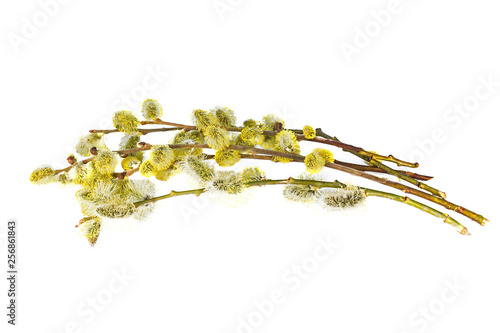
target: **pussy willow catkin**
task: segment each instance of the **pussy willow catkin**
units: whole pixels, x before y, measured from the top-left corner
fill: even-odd
[[[462,207],[450,203],[440,197],[422,190],[423,186],[411,187],[375,176],[371,172],[388,174],[416,184],[431,178],[401,170],[393,170],[381,162],[415,167],[415,164],[398,160],[391,155],[383,156],[343,143],[308,125],[299,130],[286,128],[284,120],[275,115],[266,115],[261,120],[247,119],[239,127],[233,110],[227,107],[216,107],[207,111],[198,108],[192,112],[193,125],[176,124],[161,120],[164,110],[158,101],[149,99],[142,104],[142,122],[132,111],[124,110],[116,112],[112,118],[115,129],[94,130],[79,139],[75,146],[75,153],[67,157],[68,167],[56,171],[51,166],[41,166],[34,170],[28,179],[35,184],[56,183],[77,188],[76,194],[83,216],[78,225],[92,246],[97,242],[103,223],[107,219],[134,218],[140,220],[145,219],[153,210],[158,201],[176,196],[192,194],[215,193],[233,197],[239,196],[255,187],[271,185],[283,185],[283,196],[290,201],[332,211],[351,209],[363,204],[369,196],[375,196],[406,204],[438,217],[462,234],[468,234],[467,229],[450,216],[408,197],[343,183],[323,181],[316,175],[326,167],[368,179],[417,196],[469,217],[479,223],[484,224],[485,218]],[[264,172],[255,166],[247,166],[238,171],[224,169],[254,159],[266,160],[272,163],[283,163],[283,173],[287,170],[286,163],[295,162],[304,164],[304,174],[294,178],[286,174],[282,179],[267,179]],[[180,174],[185,174],[192,178],[197,188],[158,195],[154,181],[166,181]],[[331,150],[335,146],[356,155],[364,161],[361,165],[338,161]],[[170,141],[154,145],[146,143],[146,135],[153,132],[173,132]],[[302,156],[300,142],[305,140],[324,145]],[[122,135],[116,151],[106,143],[107,135]]]

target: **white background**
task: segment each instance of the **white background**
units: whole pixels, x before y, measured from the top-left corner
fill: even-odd
[[[66,2],[32,1],[2,2],[0,13],[2,48],[0,67],[2,127],[1,262],[6,262],[5,227],[8,218],[18,219],[19,270],[18,327],[6,325],[6,279],[1,280],[2,327],[21,332],[336,332],[499,332],[500,289],[497,175],[498,111],[500,104],[500,57],[498,7],[495,1],[401,1],[395,5],[387,1],[161,1],[70,1]],[[182,197],[164,201],[149,220],[140,224],[118,221],[103,231],[97,245],[92,249],[74,226],[82,216],[73,192],[77,189],[30,185],[29,173],[41,163],[61,167],[80,135],[93,128],[109,128],[112,112],[125,108],[137,112],[144,97],[161,101],[168,121],[189,122],[191,109],[230,106],[242,120],[275,112],[284,117],[288,128],[300,128],[305,124],[320,127],[344,141],[385,154],[419,160],[419,173],[436,176],[429,184],[447,192],[449,200],[486,215],[491,221],[485,228],[460,215],[453,215],[473,233],[470,237],[461,236],[438,219],[405,205],[370,197],[364,207],[353,212],[327,214],[316,208],[287,204],[278,187],[255,191],[246,205],[234,208]],[[305,170],[302,165],[261,165],[270,178],[296,176]],[[338,241],[339,247],[314,267],[318,239]],[[337,179],[380,189],[388,189],[332,170],[322,171],[323,179]],[[180,178],[162,186],[161,192],[190,188],[191,184]],[[272,294],[282,291],[281,303],[259,310],[254,303],[268,304]],[[311,272],[299,279],[289,270],[304,263]],[[392,9],[382,28],[370,12],[385,13]],[[335,158],[348,161],[357,160],[335,148]],[[469,102],[470,111],[461,115],[452,109]],[[147,138],[152,143],[168,140],[164,134]],[[342,50],[348,44],[357,52],[346,57]],[[358,31],[369,28],[371,36],[364,39]],[[129,277],[122,283],[114,277],[124,272]],[[497,82],[489,90],[480,79]],[[315,146],[303,144],[303,154]],[[89,305],[96,298],[96,309]]]

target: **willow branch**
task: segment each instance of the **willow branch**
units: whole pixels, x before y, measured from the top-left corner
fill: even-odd
[[[364,151],[362,148],[357,147],[347,144],[342,143],[337,140],[321,138],[307,139],[301,134],[302,130],[290,130],[294,132],[299,141],[311,141],[335,146],[341,148],[345,151],[352,153],[369,163],[373,164],[372,167],[367,167],[363,168],[350,163],[339,161],[338,164],[351,167],[358,170],[374,172],[387,173],[409,182],[431,193],[445,198],[446,194],[425,184],[419,182],[419,180],[424,181],[432,179],[434,177],[425,176],[410,172],[395,170],[379,162],[379,160],[384,160],[396,163],[399,166],[406,166],[417,167],[418,163],[411,163],[400,160],[390,155],[388,157],[374,153]],[[137,131],[144,135],[156,132],[164,132],[178,130],[182,130],[187,131],[196,130],[196,126],[173,123],[159,120],[153,121],[144,121],[140,123],[143,125],[153,125],[151,124],[162,125],[175,126],[177,127],[145,129],[139,127]],[[120,132],[116,129],[111,130],[90,130],[91,133],[102,133],[106,134]],[[234,132],[241,132],[245,127],[225,127],[226,130]],[[263,135],[275,136],[278,132],[274,131],[263,131]],[[320,135],[324,137],[325,133],[320,129],[316,129],[324,135]]]
[[[54,170],[54,174],[56,175],[62,172],[69,172],[76,164],[80,163],[85,164],[89,162],[93,159],[93,157],[89,157],[91,158],[88,158],[79,162],[74,163],[67,167],[62,169]]]
[[[175,127],[153,128],[149,129],[143,128],[139,128],[138,127],[137,132],[142,134],[143,135],[150,134],[148,133],[162,132],[166,132],[180,130],[193,130],[197,128],[193,126],[184,126],[182,127]],[[104,134],[115,133],[121,132],[119,130],[115,129],[112,129],[108,130],[91,130],[88,132],[93,133],[100,133]]]
[[[370,164],[379,168],[385,171],[390,174],[395,176],[416,186],[428,192],[440,197],[444,199],[446,198],[446,193],[421,182],[418,180],[400,171],[391,168],[385,165],[376,159],[373,154],[365,151],[359,148],[355,149],[347,148],[342,148],[343,150],[352,154],[364,160]],[[316,137],[319,141],[313,139],[309,141],[321,142],[327,144],[333,145],[338,147],[346,145],[335,137],[332,137],[323,132],[320,128],[316,129],[316,134],[323,138]]]
[[[384,173],[388,173],[383,170],[376,167],[345,162],[336,159],[333,163],[341,165],[361,171],[369,172]],[[248,159],[263,160],[274,161],[272,156],[260,155],[244,154],[240,154],[241,159]],[[433,178],[433,177],[405,171],[401,171],[412,177],[423,181],[427,181]],[[212,159],[216,155],[205,155],[208,159]],[[291,162],[300,162],[302,161],[294,160]]]
[[[443,198],[437,197],[417,189],[383,178],[341,165],[329,162],[324,165],[329,168],[337,170],[356,176],[370,180],[390,187],[398,189],[405,193],[411,194],[422,198],[442,206],[449,210],[452,210],[469,218],[484,226],[488,220],[481,215],[475,213],[465,208],[447,201]],[[287,158],[293,160],[304,162],[305,157],[301,155],[286,153],[263,149],[245,146],[230,145],[227,149],[232,149],[240,151],[250,151],[254,153]],[[200,148],[204,149],[211,148],[205,144],[170,144],[169,147],[173,149],[180,148]],[[117,153],[127,153],[148,150],[153,146],[149,144],[144,144],[143,147],[117,151]]]
[[[338,141],[326,142],[320,138],[307,139],[302,133],[302,130],[290,130],[295,133],[299,142],[304,140],[333,145],[341,149],[354,151],[359,153],[366,154],[371,158],[395,163],[399,166],[404,166],[414,168],[418,167],[418,163],[407,162],[396,158],[392,155],[386,156],[366,151],[362,148],[347,144]],[[196,126],[163,121],[160,118],[153,121],[142,121],[141,125],[159,125],[174,126],[176,131],[180,129],[186,131],[195,130]],[[157,129],[139,129],[137,130],[143,134],[147,134],[153,132],[158,132],[171,130],[175,129],[155,128]],[[110,130],[91,130],[90,133],[102,133],[106,134],[110,133],[119,132],[115,129]],[[245,127],[225,127],[226,130],[234,132],[241,132]],[[263,135],[275,136],[278,132],[276,131],[263,131]]]
[[[442,219],[448,224],[454,227],[461,235],[470,235],[466,228],[457,221],[448,215],[442,213],[437,210],[409,198],[390,193],[375,190],[361,187],[366,196],[376,196],[392,200],[406,204],[416,208],[422,211]],[[286,185],[290,184],[299,185],[307,185],[319,188],[344,188],[346,184],[336,181],[332,182],[298,179],[290,177],[286,179],[271,179],[247,182],[245,185],[248,187],[257,187],[271,185]],[[146,204],[152,203],[177,196],[188,195],[193,194],[198,196],[205,192],[206,188],[199,188],[199,189],[180,191],[172,191],[168,194],[148,199],[134,203],[136,207]]]
[[[371,189],[364,189],[367,196],[375,196],[384,198],[407,204],[439,218],[442,218],[444,222],[452,226],[461,234],[466,235],[470,235],[466,228],[453,218],[452,217],[426,205],[412,199],[406,196],[404,197],[390,193],[384,192],[379,191]]]
[[[383,161],[386,161],[397,164],[399,166],[403,166],[412,168],[416,168],[420,165],[417,162],[413,163],[402,160],[397,158],[392,155],[385,156],[372,152],[367,151],[362,148],[348,144],[342,142],[333,138],[322,131],[321,128],[316,128],[316,137],[312,139],[308,139],[303,136],[303,130],[297,130],[292,129],[291,131],[299,135],[302,140],[312,141],[327,144],[332,145],[347,151],[351,151],[369,156],[371,158]]]

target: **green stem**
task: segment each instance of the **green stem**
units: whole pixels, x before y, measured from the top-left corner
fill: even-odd
[[[417,201],[415,201],[410,198],[406,196],[404,197],[390,193],[375,190],[371,189],[364,189],[367,196],[375,196],[384,198],[407,204],[439,218],[442,218],[444,222],[452,226],[461,234],[466,235],[470,235],[466,228],[453,218],[452,217],[426,205]]]
[[[407,204],[439,218],[443,218],[444,222],[452,226],[461,234],[466,235],[470,234],[464,226],[450,216],[414,200],[394,194],[361,187],[367,196],[375,196],[384,198]],[[300,179],[290,177],[286,179],[270,179],[248,182],[245,185],[249,187],[265,186],[270,185],[286,185],[290,184],[315,187],[318,188],[344,188],[346,185],[338,181],[330,182],[314,180]],[[168,194],[141,201],[135,203],[136,207],[146,204],[155,202],[177,196],[193,194],[197,196],[205,192],[205,188],[182,191],[172,191]]]
[[[197,196],[198,196],[204,192],[205,190],[204,188],[200,188],[198,189],[189,190],[183,191],[172,191],[168,194],[148,199],[134,203],[135,206],[138,207],[145,204],[152,203],[165,199],[166,199],[177,196],[188,195],[193,194]]]

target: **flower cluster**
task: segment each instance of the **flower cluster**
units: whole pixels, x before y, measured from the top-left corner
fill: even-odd
[[[175,125],[162,121],[163,109],[157,100],[147,99],[142,106],[143,120],[139,120],[131,111],[120,110],[113,115],[114,129],[92,131],[78,140],[75,147],[75,153],[66,158],[70,166],[56,171],[51,166],[41,166],[33,171],[29,179],[34,184],[54,184],[78,186],[76,195],[84,215],[79,224],[90,244],[95,244],[106,221],[130,217],[142,220],[151,213],[156,201],[173,196],[188,194],[199,194],[207,192],[230,197],[232,201],[255,186],[284,185],[283,196],[294,203],[314,203],[328,210],[342,210],[360,206],[369,195],[378,196],[405,203],[440,217],[463,233],[467,230],[450,217],[415,201],[392,194],[335,182],[331,183],[320,181],[317,174],[325,167],[337,167],[343,162],[335,160],[331,151],[323,148],[315,148],[305,156],[301,155],[300,140],[306,140],[325,143],[326,134],[307,125],[300,130],[294,130],[287,128],[283,119],[271,114],[264,116],[261,120],[247,119],[239,128],[234,112],[230,108],[217,106],[207,111],[198,108],[192,112],[194,126],[175,124],[176,128],[138,128],[142,125]],[[266,179],[264,172],[254,166],[229,171],[222,168],[237,166],[243,159],[257,159],[283,163],[300,162],[307,173],[297,178],[287,178],[279,180]],[[156,197],[156,187],[153,179],[164,182],[179,174],[189,175],[199,185],[197,189],[182,191]],[[169,141],[153,144],[146,143],[144,137],[154,131],[172,133]],[[109,149],[105,141],[105,135],[120,135],[118,150]],[[367,162],[384,156],[364,152],[358,156],[367,156]],[[467,211],[461,207],[454,208],[450,202],[447,206],[459,212]],[[391,173],[386,168],[374,171]],[[405,177],[398,173],[398,177],[407,180],[411,176]],[[396,160],[390,154],[385,160]],[[356,171],[351,174],[359,175],[364,172]],[[363,164],[357,170],[367,169]],[[479,219],[478,215],[471,213],[473,217]],[[419,188],[427,188],[420,183]],[[315,138],[318,133],[322,138]],[[377,169],[371,166],[369,170]]]

